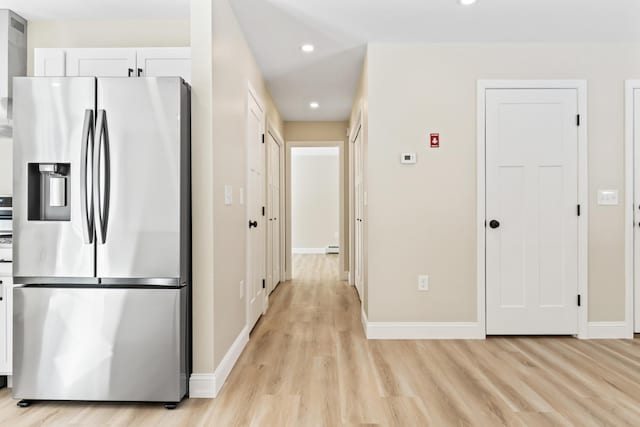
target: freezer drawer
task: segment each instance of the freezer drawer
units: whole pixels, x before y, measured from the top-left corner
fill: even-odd
[[[14,363],[13,398],[32,400],[135,401],[178,402],[185,396],[187,384],[186,366],[187,352],[186,348],[187,326],[186,311],[187,289],[95,289],[30,287],[14,288]]]

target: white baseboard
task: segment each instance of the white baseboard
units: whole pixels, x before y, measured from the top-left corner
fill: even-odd
[[[191,374],[189,382],[189,398],[214,398],[217,396],[216,391],[216,387],[215,374],[211,373],[199,374],[193,373],[195,374]]]
[[[586,339],[633,339],[634,336],[626,322],[623,321],[619,322],[589,322]]]
[[[292,250],[293,254],[326,254],[326,248],[293,248]]]
[[[213,374],[209,373],[201,374],[192,374],[190,378],[190,398],[216,398],[222,389],[228,377],[247,344],[249,340],[249,329],[245,326],[232,345]]]
[[[481,340],[486,338],[485,332],[479,323],[475,322],[369,322],[363,309],[361,318],[366,337],[371,340],[451,340],[456,339]]]
[[[368,320],[367,315],[364,309],[364,307],[362,304],[361,309],[361,321],[363,329],[365,336],[366,337],[368,338],[367,334],[367,330]]]

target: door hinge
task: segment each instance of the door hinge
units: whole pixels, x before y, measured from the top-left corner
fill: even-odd
[[[581,294],[577,295],[577,304],[580,308],[581,304],[581,295],[579,295]]]
[[[262,279],[262,288],[265,289],[266,289],[266,280],[264,279]]]
[[[262,210],[262,216],[265,216],[265,208],[263,205]]]
[[[262,134],[262,142],[264,145],[265,141],[265,134]]]
[[[577,216],[581,216],[581,205],[577,205]]]
[[[580,126],[581,124],[581,117],[579,113],[577,116],[577,126]]]

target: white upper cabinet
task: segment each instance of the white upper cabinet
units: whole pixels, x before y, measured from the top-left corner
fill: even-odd
[[[135,49],[103,48],[98,49],[88,48],[82,49],[66,49],[66,76],[74,77],[79,76],[114,77],[124,77],[133,76],[136,68],[136,53]]]
[[[67,76],[71,77],[82,76],[111,77],[181,77],[190,84],[191,78],[191,50],[188,46],[180,48],[110,48],[34,49],[34,75],[50,77]]]
[[[35,66],[34,75],[36,76],[53,77],[62,77],[66,75],[66,54],[64,49],[52,49],[44,48],[42,49],[35,49],[34,56],[34,62]]]
[[[191,83],[191,48],[145,48],[137,50],[137,71],[141,76],[148,77],[182,77],[186,82]]]

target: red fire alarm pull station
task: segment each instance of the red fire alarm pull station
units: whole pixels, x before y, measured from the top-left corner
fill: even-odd
[[[430,135],[430,147],[433,148],[440,148],[440,134],[438,133],[433,133],[431,134]]]

